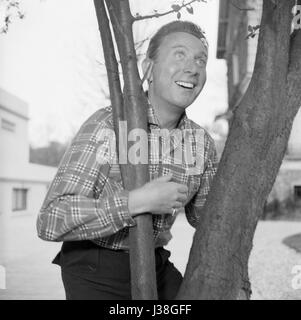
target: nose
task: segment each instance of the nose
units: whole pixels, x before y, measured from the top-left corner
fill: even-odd
[[[187,59],[185,64],[184,67],[184,72],[190,73],[194,75],[200,74],[199,73],[199,67],[196,62],[195,59]]]

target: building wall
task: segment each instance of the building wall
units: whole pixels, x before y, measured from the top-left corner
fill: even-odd
[[[248,7],[250,8],[254,8],[254,10],[248,11],[247,14],[248,25],[255,26],[260,25],[261,21],[262,9],[263,0],[248,0]],[[248,75],[252,75],[255,63],[257,47],[258,38],[257,36],[253,38],[249,38],[247,41],[248,45],[248,53],[247,58],[248,56],[247,69]]]
[[[300,169],[297,168],[293,169],[288,169],[285,168],[281,169],[278,176],[277,176],[275,184],[273,189],[269,196],[269,200],[271,201],[276,199],[281,202],[288,200],[295,201],[295,195],[293,191],[295,186],[301,186],[301,180]]]
[[[29,214],[36,214],[40,211],[41,206],[49,185],[49,182],[41,183],[43,182],[38,182],[30,181],[26,182],[20,181],[0,181],[0,191],[1,197],[0,208],[0,212],[5,214],[9,216],[15,216]],[[13,211],[13,189],[27,189],[27,205],[26,210],[19,210]]]
[[[248,86],[252,76],[256,56],[257,44],[257,37],[246,39],[248,27],[250,25],[255,26],[260,24],[262,8],[262,0],[235,0],[230,3],[229,0],[225,0],[228,1],[228,21],[226,41],[226,53],[225,58],[227,59],[228,71],[228,83],[229,109],[234,108],[240,101]],[[254,10],[247,11],[237,9],[237,7],[244,9],[245,8],[253,8]]]
[[[8,121],[15,124],[15,131],[13,132],[3,128],[1,125],[0,130],[0,147],[1,153],[0,160],[1,172],[5,172],[10,171],[12,166],[19,166],[23,167],[29,160],[29,145],[27,131],[28,125],[27,127],[28,121],[20,117],[8,112],[0,108],[0,121]]]
[[[301,197],[296,195],[296,188],[301,188],[301,177],[300,162],[295,162],[296,168],[281,168],[275,182],[271,192],[268,197],[264,213],[264,216],[268,216],[270,215],[274,217],[280,216],[295,217],[296,212],[300,211],[301,201]]]
[[[228,94],[229,104],[230,108],[235,106],[239,99],[242,94],[240,86],[246,74],[247,66],[247,62],[246,58],[248,45],[245,39],[245,31],[247,27],[247,15],[246,11],[242,11],[238,10],[235,6],[228,4],[228,22],[226,40],[226,53],[225,57],[227,61],[228,69]],[[247,2],[246,0],[239,1],[237,0],[233,3],[240,7],[245,7]]]
[[[9,216],[5,210],[6,205],[4,203],[6,198],[9,194],[6,189],[4,185],[0,183],[0,265],[5,266],[6,258],[6,252],[5,247],[6,249],[7,232],[7,228]]]
[[[29,163],[29,153],[28,124],[28,105],[23,101],[0,88],[0,226],[0,234],[2,231],[2,239],[5,232],[4,227],[9,218],[13,216],[20,216],[28,214],[37,214],[40,209],[48,188],[55,174],[57,169],[55,168]],[[27,205],[25,210],[13,210],[13,189],[27,189],[27,195],[26,199]]]

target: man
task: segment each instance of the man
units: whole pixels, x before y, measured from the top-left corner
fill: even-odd
[[[187,118],[185,110],[200,94],[206,81],[206,66],[208,54],[207,42],[200,28],[191,22],[174,21],[162,27],[151,39],[146,58],[143,63],[144,78],[148,80],[149,88],[148,92],[149,106],[148,112],[149,142],[149,166],[150,182],[135,190],[129,191],[123,189],[119,165],[110,159],[107,163],[98,160],[104,157],[107,146],[101,138],[103,130],[113,130],[112,113],[111,108],[100,109],[83,124],[63,158],[55,178],[48,192],[37,221],[38,236],[47,241],[64,241],[61,251],[53,261],[62,267],[62,276],[67,299],[131,299],[128,232],[130,227],[135,226],[135,216],[145,212],[152,212],[153,219],[158,295],[159,299],[174,299],[182,280],[182,275],[168,259],[171,253],[163,248],[171,238],[170,229],[174,222],[179,211],[184,210],[189,223],[195,227],[201,219],[201,211],[209,191],[211,182],[216,172],[217,162],[216,153],[213,140],[206,131]],[[173,140],[167,135],[161,136],[159,148],[152,142],[156,141],[156,133],[167,129]],[[171,145],[162,152],[162,146],[172,141]]]

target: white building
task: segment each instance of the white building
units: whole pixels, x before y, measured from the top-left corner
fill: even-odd
[[[0,88],[0,245],[4,246],[6,235],[5,237],[6,224],[11,217],[33,214],[37,214],[41,206],[48,187],[56,172],[56,168],[29,163],[29,156],[28,121],[28,105],[23,101]],[[1,251],[0,247],[0,265],[1,263]]]

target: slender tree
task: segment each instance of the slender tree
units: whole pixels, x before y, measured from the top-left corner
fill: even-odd
[[[144,94],[139,76],[132,32],[132,27],[133,19],[131,15],[128,1],[106,1],[111,20],[113,26],[122,66],[124,79],[124,88],[122,93],[119,76],[118,66],[105,5],[103,0],[94,0],[100,30],[109,82],[111,100],[113,108],[113,116],[118,148],[119,152],[123,150],[127,156],[127,150],[124,150],[123,145],[119,138],[119,123],[126,120],[128,131],[137,128],[143,129],[147,133],[147,100]],[[157,299],[157,294],[155,268],[154,245],[152,240],[153,236],[152,218],[151,214],[145,214],[135,218],[137,226],[130,229],[130,246],[131,250],[130,255],[132,287],[132,297],[135,299]],[[139,164],[135,165],[129,164],[121,165],[121,172],[124,186],[128,191],[141,186],[148,181],[148,166]]]

